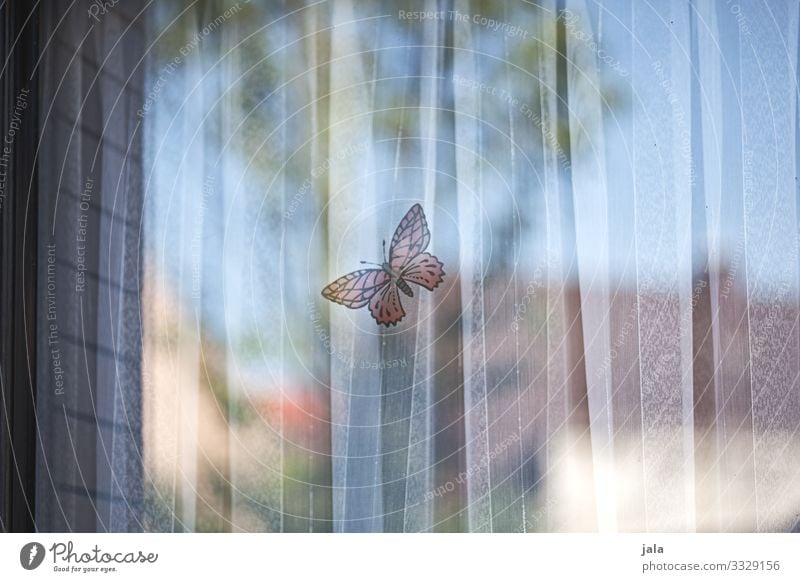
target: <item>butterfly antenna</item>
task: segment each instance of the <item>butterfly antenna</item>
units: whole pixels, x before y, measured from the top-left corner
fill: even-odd
[[[384,262],[387,262],[386,253],[386,242],[384,238],[382,242],[383,250],[383,254]]]
[[[364,261],[360,261],[361,264],[367,264],[374,265],[379,267],[383,266],[381,265],[376,263]]]

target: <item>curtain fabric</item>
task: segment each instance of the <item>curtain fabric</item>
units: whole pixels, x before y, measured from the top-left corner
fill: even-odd
[[[42,531],[138,531],[143,528],[144,484],[142,453],[140,275],[140,232],[143,202],[141,132],[135,112],[141,105],[144,72],[140,65],[144,57],[144,25],[131,5],[101,17],[93,14],[91,2],[53,2],[41,5],[41,56],[38,62],[41,137],[37,149],[39,205],[39,247],[37,309],[37,408],[36,527]]]
[[[98,295],[96,316],[98,383],[67,395],[97,394],[113,417],[106,430],[96,415],[98,479],[109,479],[110,518],[98,509],[97,527],[155,531],[514,532],[595,531],[791,531],[797,529],[800,422],[798,307],[797,66],[799,5],[788,0],[740,3],[676,0],[659,3],[581,0],[499,3],[468,0],[269,2],[204,1],[142,4],[133,19],[144,35],[97,51],[101,57],[131,50],[146,58],[126,62],[142,85],[127,83],[125,116],[97,132],[118,132],[121,162],[105,136],[101,159],[111,172],[91,197],[114,252],[98,227]],[[429,250],[444,263],[445,279],[433,292],[414,286],[414,297],[401,296],[406,315],[397,327],[377,326],[366,308],[351,311],[320,296],[325,285],[369,261],[379,263],[399,221],[416,202],[423,206],[431,234]],[[83,189],[82,161],[56,149],[70,132],[59,131],[50,142],[47,168],[64,167],[76,193]],[[66,118],[106,118],[118,109],[114,91],[87,114],[77,86]],[[76,217],[52,232],[53,206],[43,210],[42,237],[67,237],[58,249],[73,249]],[[39,405],[51,432],[64,421],[55,396],[44,396]],[[111,15],[90,31],[115,44]],[[83,430],[67,417],[65,437],[49,435],[63,446]],[[101,457],[100,452],[119,421],[127,432]],[[69,70],[70,56],[47,59],[53,71]],[[82,348],[67,376],[78,379],[84,370]],[[49,354],[43,343],[41,378],[48,378]],[[66,469],[71,486],[84,490],[74,469]],[[91,143],[70,155],[95,156]],[[115,368],[101,365],[107,345]]]
[[[161,228],[152,252],[173,266],[152,279],[189,284],[190,257],[169,250],[202,237],[202,283],[194,314],[210,332],[207,339],[192,325],[175,336],[175,347],[190,363],[190,396],[182,395],[175,439],[189,448],[170,490],[191,513],[206,505],[231,529],[326,531],[785,531],[796,527],[794,484],[797,474],[797,259],[795,166],[797,7],[794,3],[744,6],[676,1],[656,5],[574,0],[498,6],[468,1],[362,5],[342,1],[267,9],[215,2],[182,17],[176,7],[157,21],[168,32],[185,19],[203,39],[165,86],[185,89],[166,92],[149,118],[153,169],[169,177],[148,184]],[[407,316],[398,328],[377,328],[366,309],[350,311],[321,299],[321,287],[366,261],[381,262],[381,247],[410,205],[422,203],[432,232],[431,247],[448,272],[443,287],[403,301]],[[217,213],[197,205],[203,165],[214,163]],[[207,341],[225,362],[221,388],[205,375]],[[218,422],[214,459],[205,453],[203,399]],[[205,470],[219,487],[202,495],[193,485]],[[203,32],[227,10],[236,12],[210,34]],[[175,162],[165,163],[161,147],[175,149]]]

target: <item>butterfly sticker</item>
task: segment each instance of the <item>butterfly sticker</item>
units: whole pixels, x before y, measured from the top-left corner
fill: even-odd
[[[415,203],[400,222],[391,241],[387,260],[384,240],[384,262],[380,264],[361,261],[362,264],[374,264],[379,267],[355,271],[341,277],[324,288],[321,293],[326,299],[352,309],[357,309],[369,304],[370,313],[377,323],[388,327],[397,324],[405,315],[397,289],[409,297],[414,295],[410,282],[432,291],[442,282],[445,274],[442,263],[432,254],[424,252],[430,241],[430,231],[421,205]]]

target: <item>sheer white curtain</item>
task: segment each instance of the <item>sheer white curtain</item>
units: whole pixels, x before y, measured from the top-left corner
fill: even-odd
[[[147,528],[156,530],[337,531],[788,531],[797,527],[800,403],[798,391],[797,106],[798,3],[642,2],[575,0],[503,3],[455,1],[257,3],[208,1],[176,6],[161,4],[147,12],[150,46],[142,122],[145,137],[144,316],[144,456]],[[443,286],[402,298],[407,315],[398,327],[378,328],[366,309],[350,310],[322,299],[323,286],[367,261],[381,262],[382,244],[414,202],[423,205],[432,234],[430,249],[446,266]]]

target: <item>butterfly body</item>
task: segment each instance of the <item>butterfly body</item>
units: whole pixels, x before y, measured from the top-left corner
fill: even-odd
[[[407,213],[398,226],[391,242],[388,259],[377,265],[378,269],[364,269],[352,272],[334,281],[322,290],[323,297],[352,309],[359,308],[369,304],[370,313],[377,323],[387,326],[396,325],[405,315],[397,289],[409,297],[414,295],[410,282],[432,291],[444,280],[443,264],[432,254],[424,252],[430,241],[430,234],[422,207],[416,203]]]
[[[391,281],[396,284],[399,289],[409,297],[414,297],[413,291],[409,284],[402,278],[402,273],[394,270],[388,262],[384,262],[381,266],[384,272],[385,272],[391,277]]]

